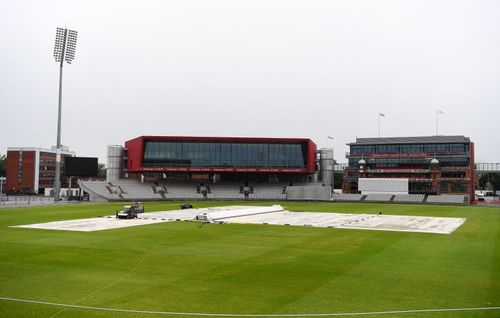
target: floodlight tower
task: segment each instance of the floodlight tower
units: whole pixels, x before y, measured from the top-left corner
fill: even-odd
[[[61,122],[62,100],[62,85],[63,65],[65,61],[70,65],[75,56],[77,36],[77,32],[75,31],[64,28],[57,28],[54,50],[54,55],[55,61],[60,63],[59,91],[58,106],[58,119],[57,134],[56,157],[56,167],[55,186],[54,197],[55,201],[60,201],[60,190],[61,186],[60,182],[61,168]]]

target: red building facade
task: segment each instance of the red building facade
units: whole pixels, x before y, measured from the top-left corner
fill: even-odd
[[[129,175],[145,174],[157,177],[179,175],[197,176],[205,174],[211,176],[215,175],[222,176],[252,174],[272,175],[276,176],[295,175],[307,175],[314,174],[316,167],[316,144],[309,139],[299,138],[254,138],[232,137],[191,137],[169,136],[141,136],[125,142],[124,171]]]

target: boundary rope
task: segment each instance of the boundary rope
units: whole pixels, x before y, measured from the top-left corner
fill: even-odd
[[[0,297],[0,300],[6,301],[37,304],[60,307],[79,309],[101,311],[142,314],[171,315],[185,316],[238,317],[324,317],[345,316],[343,317],[354,316],[383,315],[410,313],[450,312],[465,311],[500,310],[500,306],[490,307],[455,308],[435,309],[405,310],[366,312],[336,313],[299,314],[234,314],[200,313],[178,312],[144,310],[122,309],[102,307],[87,306],[31,300],[6,297]]]

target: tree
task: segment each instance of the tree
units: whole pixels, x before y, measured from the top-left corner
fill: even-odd
[[[6,159],[6,155],[0,155],[0,177],[5,177],[6,175],[6,166],[7,164]]]
[[[485,189],[487,185],[488,181],[488,177],[487,174],[482,174],[479,176],[478,183],[479,189]]]
[[[343,179],[343,173],[341,172],[335,172],[334,175],[334,189],[342,189]]]
[[[106,173],[105,164],[99,163],[98,164],[98,169],[97,176],[102,178],[106,178]]]
[[[493,188],[493,191],[495,194],[496,190],[500,190],[500,174],[496,173],[487,173],[481,175],[478,182],[481,188],[485,188],[488,183],[490,183]]]

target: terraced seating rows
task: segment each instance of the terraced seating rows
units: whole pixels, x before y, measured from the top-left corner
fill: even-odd
[[[398,194],[394,197],[393,202],[400,203],[423,203],[425,196],[424,194]]]
[[[286,184],[276,183],[278,184],[258,184],[254,185],[254,189],[253,194],[249,194],[249,198],[264,200],[286,200],[286,192],[282,191]]]
[[[429,195],[426,201],[428,203],[449,204],[467,204],[468,200],[468,195]]]
[[[200,186],[194,183],[168,183],[162,184],[154,183],[142,183],[136,180],[129,180],[123,179],[113,183],[109,183],[105,181],[88,181],[80,180],[79,182],[82,189],[91,194],[91,200],[108,200],[112,201],[119,200],[201,200],[205,199],[226,200],[287,200],[286,188],[286,184],[279,183],[275,184],[256,183],[251,185],[253,191],[246,194],[240,192],[241,183],[220,183]],[[426,196],[422,194],[392,194],[372,193],[367,195],[359,194],[333,194],[332,201],[349,201],[354,202],[358,201],[375,202],[416,203],[457,204],[468,204],[468,195],[432,195]]]
[[[83,190],[93,194],[92,200],[102,199],[109,200],[120,200],[120,194],[116,193],[109,187],[109,183],[105,181],[86,181],[80,180],[79,182],[80,186]]]
[[[390,202],[393,196],[394,196],[393,194],[379,193],[372,193],[368,194],[364,200],[364,201],[375,202]]]
[[[337,193],[333,195],[333,201],[360,201],[363,196],[364,198],[364,195],[360,194],[339,194]]]

